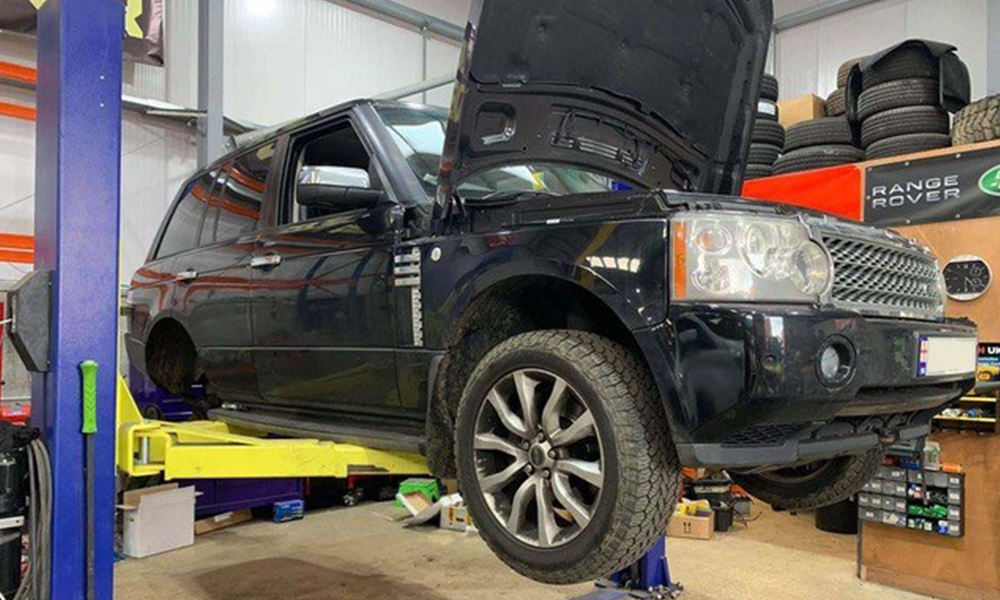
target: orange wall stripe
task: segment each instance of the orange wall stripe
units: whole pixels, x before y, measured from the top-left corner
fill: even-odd
[[[35,108],[14,104],[4,102],[0,102],[0,116],[6,116],[18,119],[30,121],[35,121],[37,113]]]
[[[24,66],[4,61],[0,61],[0,78],[19,81],[24,83],[37,84],[37,70],[31,67]]]
[[[0,249],[0,262],[18,263],[25,264],[34,264],[34,251],[21,251]]]
[[[21,234],[0,233],[0,248],[5,249],[11,249],[34,250],[34,236]]]

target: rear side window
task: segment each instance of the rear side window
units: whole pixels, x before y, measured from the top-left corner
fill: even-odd
[[[157,253],[157,258],[161,258],[189,250],[195,247],[198,243],[200,228],[212,193],[212,189],[217,173],[213,171],[202,175],[189,183],[176,205],[164,232]]]
[[[220,242],[237,239],[254,231],[258,224],[277,143],[273,142],[238,156],[226,164],[213,197],[209,216],[206,220],[206,230],[202,235],[202,243]]]

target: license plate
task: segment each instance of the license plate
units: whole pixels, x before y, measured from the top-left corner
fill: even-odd
[[[974,338],[956,338],[921,336],[919,342],[919,352],[917,373],[919,377],[933,377],[966,374],[972,374],[976,371],[978,356],[978,341]]]

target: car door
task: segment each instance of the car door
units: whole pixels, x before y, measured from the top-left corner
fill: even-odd
[[[360,180],[368,173],[368,187],[378,191],[382,185],[375,174],[371,154],[349,119],[345,117],[313,130],[293,134],[286,153],[283,182],[278,195],[277,225],[259,236],[254,258],[252,311],[255,361],[261,392],[269,405],[323,412],[336,411],[363,413],[389,412],[399,404],[396,382],[394,301],[390,281],[394,235],[390,227],[381,226],[380,210],[346,205],[325,209],[300,203],[298,179],[306,170],[319,168],[352,173]]]
[[[225,400],[254,400],[260,397],[251,353],[252,337],[250,265],[276,144],[272,141],[239,154],[221,165],[201,230],[198,247],[177,257],[178,300],[180,309],[187,315],[188,328],[198,348],[200,366],[207,378],[210,392]]]

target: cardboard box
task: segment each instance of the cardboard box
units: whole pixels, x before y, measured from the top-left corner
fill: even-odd
[[[141,558],[192,545],[194,541],[194,514],[196,494],[194,486],[180,487],[175,483],[123,493],[123,504],[118,506],[123,512],[123,553],[128,557]]]
[[[713,512],[707,516],[692,516],[677,514],[673,515],[668,525],[666,532],[666,537],[708,540],[713,538],[715,527],[715,517]]]
[[[442,498],[441,503],[442,504],[439,524],[440,528],[464,532],[473,526],[472,516],[468,511],[467,507],[462,498],[457,494]]]
[[[825,100],[815,95],[809,95],[801,97],[779,101],[778,105],[780,113],[779,118],[780,122],[786,129],[797,123],[825,117],[826,113]]]
[[[229,527],[252,520],[253,517],[251,509],[242,509],[240,510],[227,512],[197,521],[194,526],[195,535],[202,535],[210,532]]]

